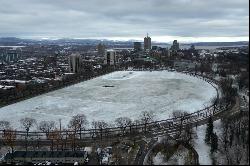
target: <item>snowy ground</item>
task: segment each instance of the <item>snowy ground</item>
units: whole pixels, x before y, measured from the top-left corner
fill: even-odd
[[[206,144],[204,140],[205,138],[206,125],[202,125],[202,126],[197,127],[197,138],[194,139],[194,147],[197,152],[199,156],[199,161],[200,165],[212,165],[212,163],[209,153],[210,155],[210,147]]]
[[[212,165],[212,160],[210,154],[210,146],[206,144],[204,140],[205,138],[205,136],[207,125],[204,125],[197,127],[197,131],[194,127],[194,129],[197,133],[197,137],[194,140],[194,147],[197,152],[199,155],[199,161],[200,165]],[[214,132],[218,135],[216,136],[220,137],[222,133],[221,128],[221,121],[220,119],[213,122],[214,128]]]
[[[153,165],[168,165],[168,162],[164,160],[166,159],[163,159],[166,157],[160,152],[159,151],[155,157],[153,157]]]
[[[166,161],[166,157],[160,152],[159,151],[155,157],[153,157],[153,165],[185,165],[185,159],[188,155],[188,150],[184,148],[180,149],[179,149],[167,160],[169,161]]]
[[[0,109],[0,120],[7,120],[11,122],[13,127],[20,129],[19,120],[24,117],[30,117],[35,118],[38,122],[42,120],[53,120],[57,122],[61,118],[64,126],[66,126],[71,117],[76,114],[83,113],[86,115],[89,122],[96,120],[103,120],[111,124],[117,117],[126,116],[132,119],[137,119],[142,111],[154,111],[157,120],[165,119],[171,117],[174,110],[179,110],[191,112],[201,109],[210,104],[211,100],[216,94],[216,90],[208,83],[200,79],[176,72],[158,71],[149,72],[147,71],[122,71],[109,74],[62,89],[39,96],[14,104],[1,108]]]
[[[208,125],[201,125],[203,126],[198,126],[196,130],[195,126],[193,129],[196,133],[193,142],[194,140],[194,147],[197,152],[199,156],[199,164],[202,165],[212,165],[212,160],[210,154],[210,146],[206,144],[204,140],[205,138],[205,134],[207,126]],[[182,150],[178,151],[171,157],[169,161],[166,161],[166,159],[164,155],[160,152],[159,151],[155,157],[153,157],[153,164],[156,165],[176,165],[178,162],[178,165],[184,165],[185,159],[185,155],[188,155],[188,151],[180,151]],[[222,135],[222,124],[220,119],[213,122],[214,127],[214,131],[217,135],[220,138]],[[163,138],[160,138],[160,141],[163,141]],[[217,161],[218,163],[222,161]]]

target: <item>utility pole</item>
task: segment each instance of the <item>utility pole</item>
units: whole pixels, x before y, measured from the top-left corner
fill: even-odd
[[[61,134],[61,117],[59,120],[60,132]]]

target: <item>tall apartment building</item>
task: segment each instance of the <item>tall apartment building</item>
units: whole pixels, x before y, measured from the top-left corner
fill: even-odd
[[[180,50],[179,44],[176,39],[175,41],[174,39],[173,44],[171,48],[172,51],[176,51]]]
[[[14,52],[3,52],[5,53],[0,53],[0,61],[5,62],[10,62],[14,61],[15,62],[16,60],[17,62],[20,56],[18,53]]]
[[[147,37],[144,38],[144,50],[151,50],[151,39],[148,35],[147,33]]]
[[[107,50],[106,52],[105,50],[104,60],[104,64],[107,65],[116,65],[117,60],[116,57],[116,52],[113,50]]]
[[[82,59],[80,54],[71,54],[69,57],[69,72],[74,73],[79,73],[82,69],[81,70],[82,64]]]
[[[141,51],[142,47],[142,46],[141,42],[134,42],[134,51]]]
[[[99,55],[104,56],[106,47],[105,46],[104,44],[100,43],[97,45],[97,50]]]

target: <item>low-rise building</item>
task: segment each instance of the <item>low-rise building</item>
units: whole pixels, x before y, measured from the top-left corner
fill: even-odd
[[[198,62],[194,62],[187,60],[182,60],[178,61],[174,61],[173,65],[175,69],[184,70],[195,70],[195,68],[200,66],[201,64]]]

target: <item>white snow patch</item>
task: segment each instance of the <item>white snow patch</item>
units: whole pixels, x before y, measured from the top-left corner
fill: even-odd
[[[197,127],[197,137],[198,138],[194,139],[194,147],[197,152],[199,156],[199,164],[202,165],[211,165],[212,163],[212,161],[209,154],[210,154],[210,147],[205,143],[204,138],[205,140],[206,125],[202,125],[202,126]]]
[[[217,120],[213,122],[214,127],[214,131],[217,135],[219,138],[221,136],[223,131],[222,130],[223,126],[222,128],[222,124],[221,119]]]
[[[204,140],[205,138],[205,136],[207,125],[203,125],[198,127],[197,128],[197,138],[194,139],[194,147],[197,152],[199,155],[199,161],[200,165],[211,165],[212,163],[212,161],[210,155],[210,146],[206,144]],[[214,128],[214,130],[213,130],[217,135],[219,138],[222,134],[222,124],[220,119],[213,122]]]
[[[185,165],[185,158],[188,154],[188,150],[186,149],[179,149],[181,150],[177,150],[174,155],[170,157],[168,161],[166,161],[166,159],[164,155],[160,152],[159,151],[155,157],[153,157],[153,164],[156,165]]]
[[[92,153],[92,147],[85,147],[84,150],[85,151],[89,154]]]
[[[153,164],[156,165],[168,165],[166,161],[164,160],[165,156],[160,152],[159,151],[155,157],[153,157]]]

